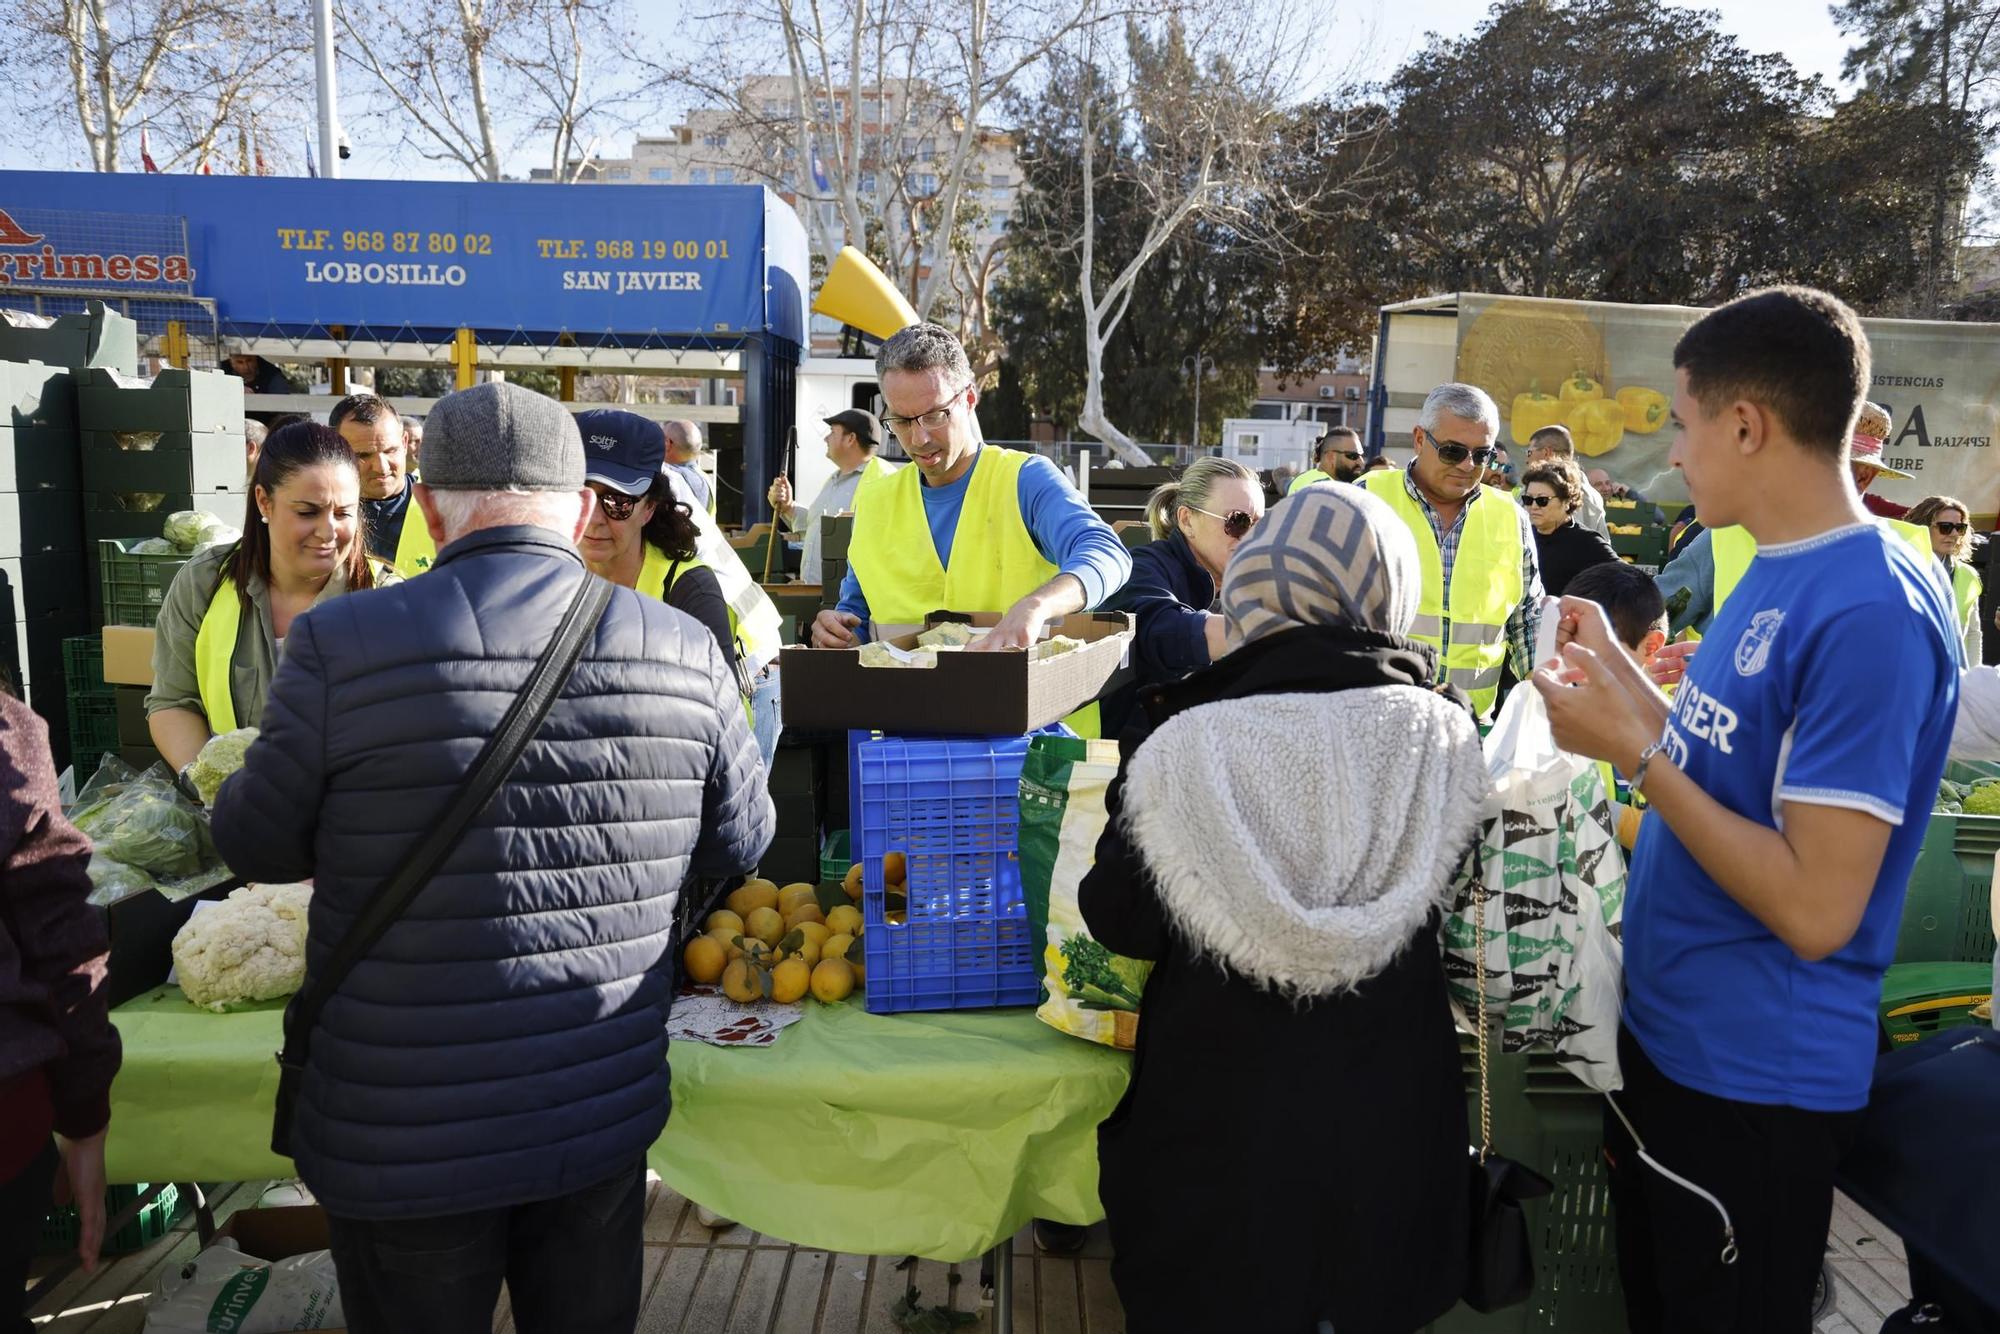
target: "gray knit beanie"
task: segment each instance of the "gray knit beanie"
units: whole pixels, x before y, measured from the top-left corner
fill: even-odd
[[[421,481],[435,489],[495,491],[511,488],[533,491],[574,491],[585,486],[585,455],[573,414],[552,399],[512,383],[495,382],[459,391],[440,399],[426,419],[421,465]]]

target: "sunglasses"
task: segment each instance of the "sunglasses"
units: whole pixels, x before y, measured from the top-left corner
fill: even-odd
[[[1970,524],[1966,522],[1933,521],[1932,528],[1941,534],[1949,536],[1963,533],[1969,530]]]
[[[1234,510],[1224,514],[1220,514],[1193,506],[1187,506],[1195,512],[1222,520],[1223,530],[1228,537],[1241,539],[1257,521],[1257,517],[1243,510]]]
[[[1357,450],[1355,451],[1329,451],[1333,456],[1346,459],[1350,461],[1358,461],[1362,459],[1364,454]]]
[[[1427,429],[1419,428],[1430,442],[1441,461],[1450,466],[1458,466],[1470,458],[1475,465],[1483,467],[1495,456],[1495,450],[1491,447],[1469,447],[1455,442],[1441,441]]]
[[[1518,498],[1523,506],[1531,506],[1537,508],[1543,508],[1558,502],[1557,498],[1552,496],[1524,494]]]
[[[607,518],[620,523],[630,518],[642,497],[630,496],[607,491],[598,493],[598,504]]]

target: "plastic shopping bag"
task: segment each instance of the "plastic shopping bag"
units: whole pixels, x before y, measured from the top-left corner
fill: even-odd
[[[338,1328],[344,1325],[338,1282],[329,1250],[312,1251],[272,1262],[254,1258],[235,1248],[226,1238],[200,1252],[146,1299],[146,1334],[201,1334],[224,1329],[240,1334],[275,1334],[280,1331]]]
[[[1044,999],[1036,1015],[1056,1029],[1108,1046],[1130,1049],[1136,1038],[1140,999],[1151,964],[1114,955],[1089,936],[1078,906],[1078,886],[1093,864],[1097,842],[1108,820],[1104,797],[1118,769],[1118,748],[1114,742],[1037,735],[1025,759],[1020,783],[1019,856],[1031,932],[1044,968]]]
[[[1621,1087],[1615,1048],[1622,981],[1620,933],[1626,869],[1615,835],[1615,813],[1598,766],[1555,745],[1541,694],[1529,685],[1512,691],[1484,745],[1500,811],[1485,823],[1477,856],[1488,894],[1483,938],[1475,930],[1469,876],[1461,874],[1444,927],[1445,962],[1455,1000],[1469,1009],[1478,1006],[1482,971],[1486,1009],[1504,1014],[1501,1049],[1507,1052],[1549,1050],[1586,1085],[1605,1092]]]

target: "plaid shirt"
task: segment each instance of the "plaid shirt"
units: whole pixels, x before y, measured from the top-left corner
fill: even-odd
[[[1510,647],[1510,659],[1516,678],[1525,681],[1532,675],[1544,588],[1540,579],[1534,530],[1524,508],[1515,505],[1522,542],[1522,583],[1525,594],[1504,623]],[[1449,593],[1459,542],[1470,500],[1461,507],[1449,533],[1442,531],[1437,514],[1414,481],[1411,469],[1405,469],[1405,491],[1415,500],[1429,522],[1440,552],[1443,588],[1441,600],[1445,605],[1443,643],[1450,643],[1450,618]],[[1444,681],[1443,655],[1439,654],[1438,681]],[[1495,497],[1504,497],[1504,493],[1494,491]]]

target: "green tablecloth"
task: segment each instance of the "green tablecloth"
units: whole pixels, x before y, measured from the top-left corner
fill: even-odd
[[[976,1256],[1035,1217],[1082,1224],[1100,1219],[1094,1128],[1120,1098],[1129,1076],[1129,1058],[1050,1030],[1025,1010],[875,1017],[856,1004],[814,1005],[769,1048],[745,1051],[677,1041],[671,1048],[674,1107],[666,1132],[648,1155],[651,1165],[671,1187],[758,1231],[814,1248],[956,1261]],[[292,1165],[268,1150],[282,1007],[279,1003],[220,1015],[201,1011],[168,988],[131,1001],[113,1013],[124,1042],[124,1065],[114,1086],[107,1166],[112,1182],[245,1180],[293,1175]]]

